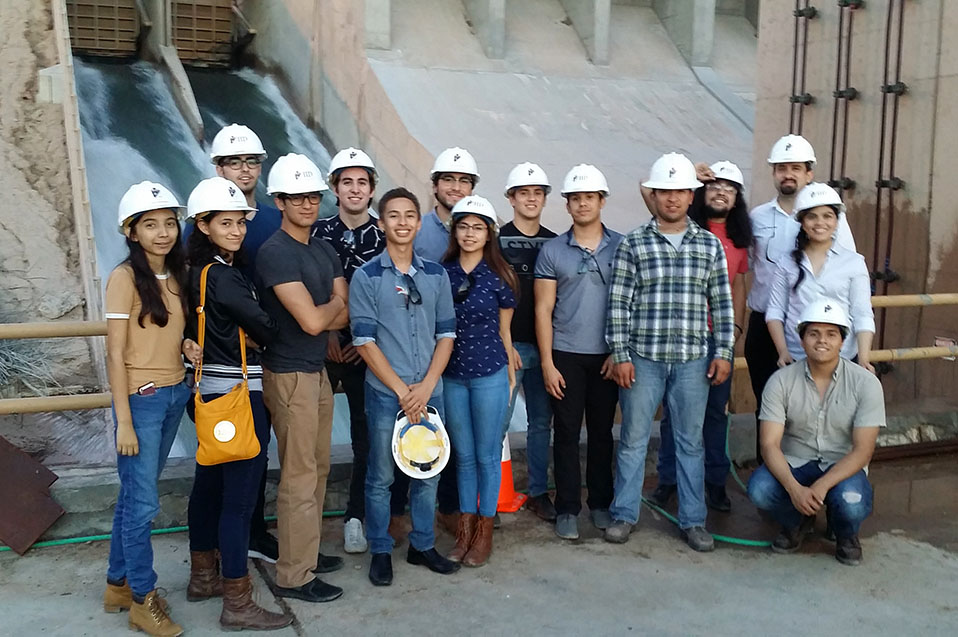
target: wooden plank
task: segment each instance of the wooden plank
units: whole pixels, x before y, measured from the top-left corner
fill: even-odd
[[[0,482],[5,482],[7,475],[16,474],[26,484],[30,485],[30,488],[40,490],[47,489],[58,479],[57,475],[0,435]]]

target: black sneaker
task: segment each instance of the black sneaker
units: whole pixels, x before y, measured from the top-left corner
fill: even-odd
[[[276,538],[267,532],[260,536],[250,539],[248,550],[248,557],[265,561],[270,563],[275,564],[278,558],[278,542]]]
[[[725,485],[712,484],[705,482],[705,501],[707,506],[714,510],[722,512],[729,512],[731,508],[731,502],[726,492]]]
[[[849,537],[841,537],[837,538],[835,558],[844,565],[855,566],[859,565],[862,559],[862,548],[857,534]]]
[[[341,569],[344,564],[344,560],[338,556],[325,555],[320,552],[317,559],[317,568],[312,571],[313,573],[320,574],[330,573]]]
[[[673,484],[659,484],[656,489],[646,498],[652,503],[661,508],[665,508],[675,496],[677,492],[677,485]]]
[[[530,497],[527,501],[526,508],[534,513],[541,519],[548,522],[555,522],[557,518],[557,512],[553,503],[548,493],[544,493],[537,496]]]
[[[776,537],[771,546],[772,551],[781,554],[786,554],[793,553],[799,550],[805,538],[813,529],[815,520],[815,516],[804,516],[798,527],[790,529],[783,528],[780,534]]]
[[[315,603],[332,601],[342,596],[343,592],[342,588],[324,582],[320,579],[316,578],[309,582],[299,587],[287,588],[275,586],[275,594],[279,597],[292,598]]]

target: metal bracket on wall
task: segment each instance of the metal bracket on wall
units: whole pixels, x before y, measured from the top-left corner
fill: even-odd
[[[896,177],[892,177],[888,179],[880,179],[875,182],[876,188],[883,189],[885,188],[897,191],[901,189],[905,186],[904,180]]]
[[[898,95],[902,95],[906,93],[908,89],[907,85],[903,82],[899,81],[891,84],[887,84],[883,85],[880,89],[882,93]]]
[[[879,378],[884,375],[894,371],[894,366],[892,363],[885,361],[880,361],[873,364],[876,374]]]
[[[855,188],[857,184],[854,180],[847,177],[843,177],[841,178],[828,180],[827,184],[833,188],[843,190],[850,190]]]
[[[900,280],[900,274],[888,268],[883,271],[875,271],[871,273],[871,277],[876,280],[880,280],[889,283]]]
[[[838,0],[838,6],[842,8],[859,9],[865,7],[865,0]]]
[[[789,102],[793,104],[800,103],[798,104],[808,105],[813,104],[815,100],[814,96],[806,92],[806,93],[791,95],[789,98]]]
[[[856,88],[852,87],[848,87],[840,90],[833,91],[833,97],[840,99],[854,100],[858,97],[859,93]]]
[[[816,8],[812,6],[808,6],[803,8],[797,9],[793,11],[793,16],[800,18],[813,19],[819,14]]]

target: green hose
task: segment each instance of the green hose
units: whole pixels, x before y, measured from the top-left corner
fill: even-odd
[[[59,546],[111,539],[111,534],[103,534],[99,535],[84,536],[44,541],[33,544],[30,548],[40,548],[54,546]],[[176,526],[174,527],[160,528],[151,530],[151,535],[159,535],[173,533],[183,532],[188,530],[188,526]],[[323,517],[341,517],[345,515],[345,510],[336,510],[332,511],[323,511]],[[0,553],[13,550],[6,546],[0,546]],[[267,522],[276,520],[276,516],[267,516],[264,518]]]

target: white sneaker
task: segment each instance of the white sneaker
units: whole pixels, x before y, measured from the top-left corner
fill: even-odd
[[[344,539],[344,549],[346,553],[353,554],[357,554],[366,552],[368,547],[362,523],[359,519],[351,518],[345,522]]]

